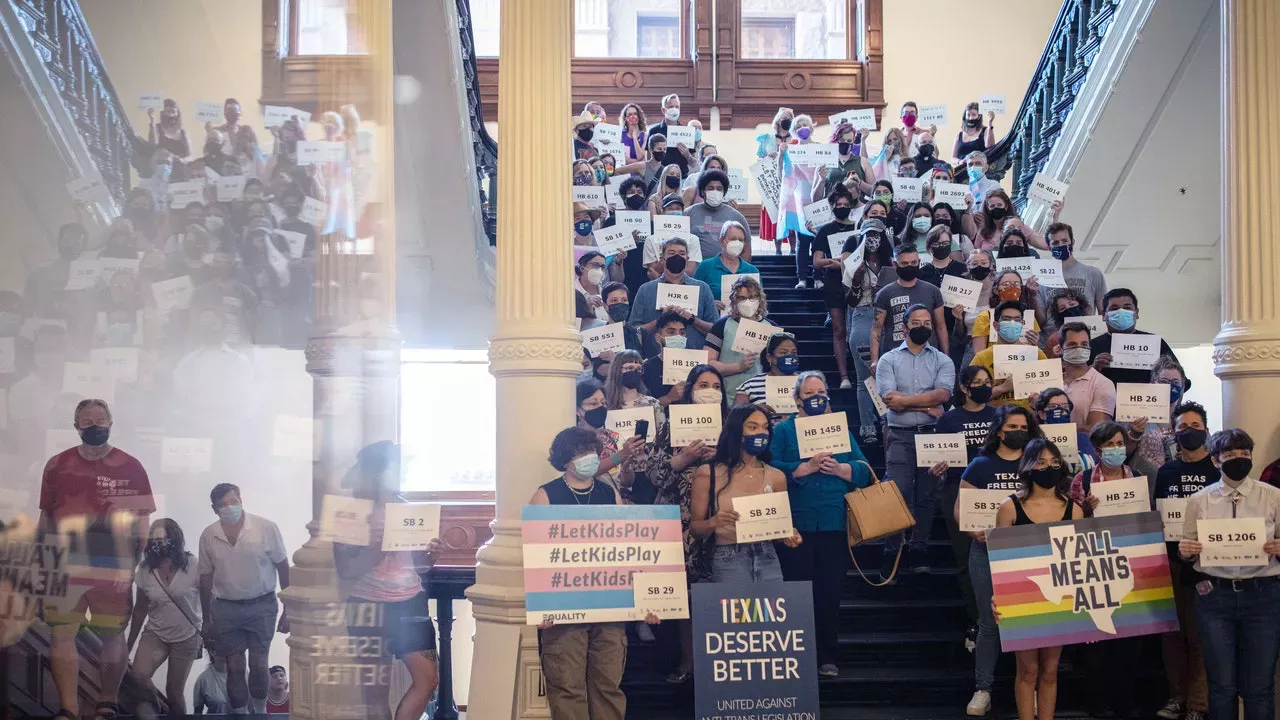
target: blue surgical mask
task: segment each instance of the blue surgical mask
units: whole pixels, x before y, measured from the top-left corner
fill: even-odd
[[[1117,309],[1106,313],[1107,324],[1116,330],[1125,331],[1132,329],[1135,325],[1136,319],[1136,312],[1126,309]]]
[[[977,183],[985,176],[985,172],[983,169],[975,167],[970,167],[967,171],[969,182],[971,184]]]
[[[606,183],[608,176],[606,170],[603,168],[598,168],[594,170],[595,176],[597,183],[602,185]]]
[[[574,222],[574,230],[577,235],[584,236],[591,234],[593,226],[592,220],[582,220]]]
[[[1018,341],[1023,335],[1023,324],[1016,321],[1004,320],[999,322],[998,327],[998,334],[1001,340],[1007,343],[1013,343]]]
[[[665,338],[663,344],[666,348],[677,349],[685,349],[687,346],[687,340],[686,336],[680,335],[673,335]]]
[[[792,375],[798,372],[800,363],[799,356],[795,354],[789,354],[777,357],[777,362],[778,370],[783,374],[788,375]]]
[[[804,408],[806,415],[819,415],[826,412],[828,405],[828,398],[824,395],[814,395],[801,401],[800,405]]]
[[[922,217],[913,218],[912,223],[912,228],[919,233],[926,233],[932,228],[932,219],[929,217]]]
[[[599,470],[600,460],[597,455],[593,454],[577,458],[572,461],[572,466],[574,474],[580,478],[589,479],[594,478]]]
[[[229,505],[219,509],[218,514],[221,520],[227,523],[232,524],[238,523],[243,518],[243,509],[241,505]]]
[[[1181,399],[1183,392],[1183,386],[1178,383],[1169,383],[1170,387],[1170,401],[1171,405],[1176,405]]]
[[[759,456],[769,449],[769,434],[763,434],[747,435],[743,437],[743,448],[746,453],[753,456]]]
[[[1100,450],[1100,457],[1103,463],[1109,467],[1116,468],[1123,465],[1127,457],[1127,450],[1123,447],[1105,447]]]
[[[1072,249],[1070,245],[1065,245],[1061,246],[1056,246],[1050,249],[1053,257],[1061,261],[1069,259],[1072,253]]]
[[[1071,418],[1071,411],[1065,406],[1051,406],[1045,410],[1045,424],[1061,424],[1070,422]]]

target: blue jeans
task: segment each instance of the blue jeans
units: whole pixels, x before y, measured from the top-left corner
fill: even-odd
[[[886,452],[886,480],[895,481],[917,524],[910,531],[908,551],[925,552],[937,503],[937,493],[940,480],[929,472],[929,468],[916,467],[915,437],[917,433],[913,430],[904,430],[890,426],[886,432],[887,445]],[[886,539],[886,552],[896,552],[900,543],[899,536],[893,535]]]
[[[1196,620],[1202,646],[1209,693],[1209,720],[1237,720],[1236,697],[1244,699],[1244,720],[1274,720],[1274,677],[1280,646],[1280,583],[1272,582],[1259,587],[1243,588],[1238,592],[1229,587],[1213,586],[1209,593],[1196,596]]]
[[[878,424],[879,417],[877,413],[870,393],[865,386],[865,381],[871,377],[870,365],[859,351],[860,347],[870,348],[870,335],[874,317],[874,306],[868,305],[849,310],[847,317],[848,341],[857,380],[856,388],[860,425],[865,426],[873,426]]]
[[[993,586],[988,555],[985,543],[974,541],[969,549],[969,577],[972,584],[979,617],[975,653],[975,690],[991,692],[993,685],[995,668],[1001,652],[999,632],[992,611]]]
[[[739,544],[717,544],[713,554],[712,567],[712,582],[781,582],[783,578],[781,567],[772,540]]]

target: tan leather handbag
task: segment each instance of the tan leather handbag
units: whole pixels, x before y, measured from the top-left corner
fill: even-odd
[[[881,482],[869,464],[859,461],[870,473],[873,482],[865,488],[857,489],[845,495],[847,537],[851,556],[859,573],[868,584],[878,587],[889,584],[895,576],[906,540],[905,532],[915,525],[916,521],[896,484],[891,481]],[[867,542],[889,536],[896,533],[904,533],[903,541],[900,545],[891,575],[879,583],[872,583],[862,571],[852,553],[852,547]]]

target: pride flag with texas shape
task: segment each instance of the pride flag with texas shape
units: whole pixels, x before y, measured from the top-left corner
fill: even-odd
[[[1003,652],[1014,651],[1176,631],[1178,624],[1161,517],[1155,511],[1136,514],[992,529],[986,535]]]

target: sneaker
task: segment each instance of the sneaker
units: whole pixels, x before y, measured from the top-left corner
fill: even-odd
[[[991,701],[990,692],[979,690],[974,693],[966,708],[966,714],[969,716],[977,717],[986,715],[990,711]]]
[[[818,670],[818,676],[826,678],[839,678],[839,671],[836,665],[828,663],[820,666]]]
[[[821,280],[817,280],[814,285],[815,289],[819,289],[820,290],[824,288],[824,282]]]
[[[849,378],[845,377],[846,378],[842,378],[839,388],[846,390],[854,388]]]
[[[806,289],[807,286],[804,280],[800,280],[794,287],[794,289]]]
[[[1183,720],[1207,720],[1204,712],[1188,709],[1185,714]]]
[[[1188,717],[1191,711],[1186,711],[1186,705],[1184,700],[1176,698],[1170,698],[1164,706],[1156,712],[1157,716],[1166,720],[1182,720],[1185,710]]]
[[[690,669],[685,669],[683,670],[678,670],[669,674],[665,678],[665,682],[672,684],[683,684],[688,682],[691,678],[692,674]]]
[[[908,567],[913,574],[925,574],[931,572],[932,569],[927,559],[927,555],[926,551],[909,551]]]

